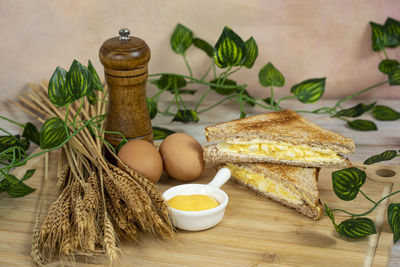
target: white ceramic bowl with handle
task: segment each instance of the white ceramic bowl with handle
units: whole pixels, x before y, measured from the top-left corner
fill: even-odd
[[[221,168],[209,184],[187,184],[175,186],[166,190],[163,194],[164,199],[167,201],[176,196],[181,195],[192,195],[194,194],[207,195],[215,199],[220,203],[217,207],[210,209],[199,211],[185,211],[179,210],[169,207],[169,214],[173,224],[177,228],[190,231],[198,231],[207,229],[212,227],[219,223],[224,216],[225,210],[228,203],[228,196],[224,191],[219,188],[229,180],[231,173],[228,168]]]

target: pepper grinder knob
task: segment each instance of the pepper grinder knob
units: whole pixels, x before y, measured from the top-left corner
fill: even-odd
[[[119,36],[120,34],[119,40],[123,41],[127,41],[131,38],[129,36],[130,34],[130,30],[127,28],[123,28],[119,30]]]

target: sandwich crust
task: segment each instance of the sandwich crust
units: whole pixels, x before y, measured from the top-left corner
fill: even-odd
[[[337,153],[346,154],[354,153],[355,147],[353,140],[331,131],[324,129],[302,117],[295,112],[290,110],[273,112],[251,116],[246,118],[215,124],[205,128],[205,135],[208,142],[236,140],[238,139],[243,142],[250,141],[257,139],[280,142],[290,143],[294,145],[306,145],[323,149],[328,148]]]

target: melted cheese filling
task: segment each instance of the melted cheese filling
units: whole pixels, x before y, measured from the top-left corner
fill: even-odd
[[[324,149],[312,148],[308,146],[302,145],[294,145],[286,143],[248,143],[244,144],[238,143],[230,143],[221,143],[217,144],[217,148],[222,152],[237,153],[244,154],[261,155],[271,157],[278,160],[288,160],[309,161],[338,162],[342,160],[340,156],[333,151]]]
[[[280,198],[296,204],[301,204],[303,203],[302,199],[300,195],[295,193],[288,188],[280,184],[273,180],[256,173],[237,166],[229,163],[226,163],[227,166],[230,170],[233,176],[237,179],[243,182],[247,185],[251,185],[257,188],[259,191],[268,193]]]

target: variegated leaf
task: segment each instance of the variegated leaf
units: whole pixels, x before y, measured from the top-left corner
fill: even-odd
[[[193,32],[182,24],[177,24],[171,37],[170,41],[171,47],[174,52],[178,54],[182,54],[191,46],[193,38]]]
[[[362,217],[363,218],[349,219],[344,221],[339,224],[337,228],[338,233],[342,236],[350,238],[361,238],[376,233],[375,225],[373,221],[371,219]]]
[[[66,133],[64,121],[57,117],[53,117],[47,120],[46,120],[42,127],[40,131],[40,147],[43,149],[50,149],[56,147],[64,142],[67,138],[67,133]]]
[[[253,66],[258,55],[258,47],[256,42],[253,37],[250,37],[245,43],[246,52],[245,55],[245,59],[242,65],[249,69]]]
[[[246,53],[246,49],[244,41],[232,30],[228,27],[225,27],[216,44],[214,47],[214,61],[218,67],[223,68],[230,66],[238,66],[244,63]]]
[[[281,87],[285,85],[285,79],[284,77],[279,70],[275,68],[273,64],[269,62],[264,66],[260,69],[258,76],[259,76],[259,82],[263,87],[274,86]]]
[[[370,157],[364,161],[365,166],[366,165],[370,165],[378,162],[387,161],[392,159],[399,155],[398,154],[396,150],[388,150],[381,153]]]
[[[291,93],[293,93],[298,99],[300,101],[304,103],[313,103],[319,100],[322,96],[324,92],[325,86],[326,78],[314,78],[316,79],[311,79],[307,80],[295,85],[291,88]]]
[[[72,97],[75,100],[79,99],[83,96],[89,95],[92,84],[92,75],[90,71],[84,66],[76,60],[74,60],[66,76],[66,88],[68,92]]]
[[[52,76],[50,79],[48,89],[48,95],[51,102],[57,107],[61,107],[69,103],[73,102],[73,100],[72,95],[68,93],[66,86],[65,87],[67,71],[60,67],[57,67]]]
[[[393,233],[394,237],[394,243],[396,243],[400,237],[400,203],[390,203],[388,207],[387,213],[388,217],[388,222]]]
[[[363,185],[366,179],[366,173],[363,171],[355,167],[352,167],[344,169],[338,171],[332,172],[332,186],[335,193],[340,199],[347,201],[353,200],[357,195],[361,186]]]
[[[387,106],[381,105],[377,105],[376,107],[375,105],[372,111],[372,114],[375,119],[382,121],[392,121],[400,119],[400,112],[397,111]]]

